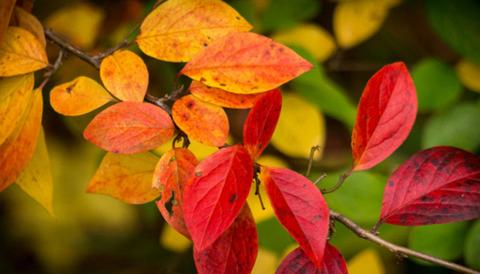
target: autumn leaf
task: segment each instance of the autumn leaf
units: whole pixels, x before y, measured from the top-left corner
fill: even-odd
[[[174,127],[170,117],[164,110],[152,104],[136,102],[121,102],[109,107],[98,114],[90,123],[84,131],[84,138],[105,150],[116,153],[121,153],[128,154],[148,151],[168,141],[173,135],[174,131]]]
[[[466,151],[451,147],[435,147],[417,153],[395,170],[389,178],[385,188],[380,219],[379,223],[386,223],[413,226],[412,225],[438,224],[480,218],[480,175],[480,158]]]
[[[256,101],[262,94],[237,94],[225,91],[224,89],[210,87],[198,81],[193,81],[189,88],[190,91],[194,96],[202,101],[210,103],[219,106],[228,108],[239,109],[244,109],[253,107],[253,106]]]
[[[248,274],[252,271],[258,251],[258,237],[255,222],[247,203],[245,205],[232,225],[210,246],[202,250],[194,249],[194,258],[196,267],[199,274],[228,274],[232,273],[243,274]]]
[[[0,146],[9,137],[18,125],[24,112],[28,110],[29,103],[33,95],[32,91],[34,83],[34,77],[32,72],[28,74],[0,79]]]
[[[32,34],[28,31],[18,27],[8,27],[3,40],[0,45],[0,76],[4,77],[7,76],[12,76],[26,73],[36,71],[45,67],[48,65],[48,61],[46,52],[40,41]]]
[[[48,153],[44,133],[41,129],[37,142],[36,147],[31,160],[20,175],[16,181],[16,184],[25,192],[35,200],[53,216],[53,182]]]
[[[324,257],[324,251],[329,229],[329,212],[328,207],[320,191],[313,183],[303,176],[295,172],[285,168],[276,168],[262,167],[261,172],[261,181],[265,184],[269,198],[274,209],[275,214],[282,225],[287,229],[290,234],[298,243],[307,256],[317,267],[321,267],[322,261]]]
[[[94,80],[87,77],[81,76],[69,82],[54,87],[50,93],[50,102],[54,110],[59,113],[64,115],[71,116],[82,115],[90,112],[114,100],[104,88]]]
[[[464,86],[469,89],[476,92],[480,92],[480,65],[475,63],[470,62],[467,60],[462,60],[457,63],[456,67],[456,71],[459,79]]]
[[[258,158],[269,143],[278,121],[282,105],[282,96],[280,90],[276,89],[267,93],[259,98],[249,113],[245,122],[243,132],[243,140],[245,148],[247,149],[253,159]]]
[[[389,156],[402,144],[409,134],[415,121],[418,106],[415,87],[405,64],[401,62],[397,62],[385,66],[372,76],[366,85],[359,103],[357,116],[352,135],[352,147],[354,162],[353,170],[359,171],[371,168],[379,163]]]
[[[137,42],[141,50],[146,54],[150,56],[161,60],[175,62],[184,62],[188,61],[201,50],[217,39],[224,36],[229,33],[236,32],[248,31],[253,27],[225,2],[218,0],[170,0],[162,4],[149,14],[142,23],[140,35],[137,38]]]
[[[181,73],[186,75],[209,86],[220,88],[234,93],[245,94],[250,94],[264,92],[276,88],[303,73],[311,69],[312,65],[302,58],[292,50],[264,36],[253,33],[232,33],[215,41],[208,47],[195,56],[182,70]]]
[[[194,244],[195,249],[199,251],[209,247],[214,242],[227,230],[234,221],[244,204],[248,195],[253,178],[253,163],[246,149],[239,145],[234,146],[221,149],[204,160],[195,168],[193,181],[185,188],[184,197],[184,219]]]
[[[160,238],[160,242],[162,246],[164,248],[177,253],[181,253],[185,252],[191,247],[192,243],[190,240],[169,225],[165,225],[163,228],[162,233]]]
[[[22,171],[31,159],[34,152],[41,126],[43,104],[41,90],[35,90],[27,108],[17,126],[17,127],[4,142],[4,143],[0,145],[0,191],[2,191],[10,185],[15,182]]]
[[[228,118],[225,112],[222,108],[202,101],[197,99],[191,95],[187,95],[175,101],[175,102],[172,108],[172,117],[178,127],[188,135],[188,137],[206,145],[215,146],[219,147],[224,145],[228,137],[229,129],[229,125]]]
[[[12,20],[16,23],[15,25],[28,31],[34,35],[40,42],[43,47],[46,47],[46,40],[43,26],[40,22],[35,16],[30,13],[19,7],[15,7]]]
[[[2,18],[2,20],[0,20],[0,45],[1,43],[4,35],[8,27],[9,21],[10,23],[10,18],[13,12],[15,5],[16,0],[5,0],[0,2],[0,18]]]
[[[317,267],[313,264],[305,253],[301,248],[297,248],[290,253],[282,262],[275,273],[280,274],[348,274],[347,266],[345,260],[339,251],[333,246],[327,243],[325,249],[324,259],[322,263],[321,267]]]
[[[325,119],[319,109],[310,102],[295,93],[285,93],[283,96],[282,109],[279,120],[272,138],[271,142],[273,146],[283,153],[291,157],[308,158],[312,147],[317,145],[320,149],[315,155],[315,159],[319,158],[323,152],[326,136],[326,130]]]
[[[103,59],[100,68],[100,75],[103,83],[107,89],[109,91],[118,98],[123,101],[143,102],[148,87],[149,77],[147,67],[141,58],[134,53],[128,50],[119,50]]]
[[[385,274],[387,273],[380,257],[377,251],[371,247],[360,252],[348,261],[348,268],[350,273],[369,274]]]
[[[400,1],[396,0],[371,0],[367,1],[342,1],[335,7],[333,18],[333,27],[339,46],[343,48],[351,48],[366,40],[375,34],[380,28],[388,14],[390,8],[397,4]]]
[[[87,192],[107,195],[130,204],[143,204],[152,201],[160,195],[161,191],[152,187],[152,180],[153,174],[158,158],[149,152],[136,154],[126,155],[110,153],[106,154],[94,176],[88,185]]]
[[[194,169],[198,162],[194,154],[187,149],[181,148],[175,148],[162,155],[155,169],[152,184],[153,187],[159,189],[161,192],[161,198],[156,202],[157,206],[165,220],[169,224],[179,232],[188,237],[190,237],[184,221],[183,206],[183,197],[184,189],[193,174]]]

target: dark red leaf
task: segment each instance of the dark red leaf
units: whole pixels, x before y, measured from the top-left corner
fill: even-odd
[[[421,225],[445,223],[480,218],[480,158],[470,153],[460,149],[451,147],[435,147],[417,153],[404,163],[391,175],[385,188],[380,221],[392,224],[409,225]]]
[[[411,130],[415,120],[417,111],[417,101],[415,88],[414,84],[404,63],[398,62],[383,67],[369,80],[364,90],[358,107],[358,111],[356,120],[352,134],[352,149],[354,161],[354,165],[353,170],[366,170],[378,164],[389,156],[404,142]]]
[[[272,136],[279,118],[282,104],[282,98],[280,90],[276,89],[267,93],[259,98],[249,113],[244,125],[243,136],[244,145],[254,159],[260,156],[262,152],[268,144]]]
[[[266,184],[266,189],[275,213],[281,224],[285,227],[315,265],[321,266],[325,246],[329,229],[329,212],[328,207],[320,191],[313,183],[303,176],[293,171],[283,168],[274,168],[262,167],[261,176],[261,181]]]
[[[323,262],[321,268],[317,268],[309,259],[300,247],[294,250],[286,256],[278,268],[275,274],[348,274],[347,266],[345,260],[339,251],[333,246],[327,243],[325,248],[325,252]]]
[[[190,237],[184,222],[183,209],[183,193],[185,187],[193,175],[194,169],[198,162],[194,154],[187,149],[181,148],[175,148],[162,155],[162,156],[156,166],[154,173],[152,186],[161,190],[161,198],[156,203],[159,210],[167,223],[171,225],[175,229],[187,237]]]
[[[185,188],[184,197],[184,218],[192,239],[197,250],[203,250],[213,243],[233,222],[245,203],[247,197],[253,180],[253,164],[249,154],[243,146],[238,145],[221,149],[204,160],[195,168],[194,177],[191,183]]]
[[[242,210],[229,229],[222,234],[212,245],[201,251],[194,249],[194,258],[196,267],[199,274],[249,274],[253,268],[257,256],[258,248],[258,239],[255,222],[247,203]]]

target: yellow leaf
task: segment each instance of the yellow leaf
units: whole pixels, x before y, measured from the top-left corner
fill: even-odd
[[[308,158],[312,146],[320,146],[322,151],[325,140],[325,123],[324,118],[316,106],[313,105],[301,97],[295,94],[288,93],[283,95],[283,100],[282,111],[275,131],[272,137],[271,143],[278,149],[285,154],[292,157],[297,157]],[[321,153],[315,154],[320,155]]]
[[[48,65],[48,61],[45,49],[37,38],[28,31],[18,27],[9,27],[6,32],[3,40],[0,46],[0,76],[11,76],[28,73],[44,68]]]
[[[274,216],[273,209],[269,200],[267,194],[263,185],[261,184],[259,189],[261,197],[265,207],[265,209],[262,209],[261,204],[257,195],[255,195],[255,184],[253,184],[247,200],[255,220],[257,223],[270,218]],[[287,164],[281,159],[275,156],[269,155],[265,155],[260,157],[257,161],[260,164],[264,166],[275,167],[287,167]]]
[[[40,90],[35,90],[33,97],[30,101],[28,106],[21,119],[18,123],[17,127],[13,132],[0,147],[0,191],[2,191],[16,180],[18,176],[28,163],[32,157],[40,130],[41,126],[42,113],[43,107],[42,94]]]
[[[45,25],[57,32],[65,36],[78,46],[85,49],[89,49],[93,47],[99,32],[101,24],[104,18],[103,10],[91,5],[83,3],[73,5],[69,5],[61,9],[56,11],[46,19]]]
[[[335,7],[333,18],[333,27],[339,46],[343,48],[350,48],[357,45],[371,37],[379,30],[385,19],[391,7],[401,1],[391,0],[366,0],[362,1],[347,1],[341,2]]]
[[[0,18],[2,18],[2,20],[0,20],[0,42],[1,44],[4,35],[9,23],[11,15],[12,15],[16,0],[3,0],[1,1],[0,2]]]
[[[33,94],[32,92],[34,83],[33,73],[23,75],[0,79],[0,146],[6,140],[18,125],[18,123],[23,114],[27,109],[27,107]]]
[[[480,92],[480,65],[478,64],[473,63],[466,60],[461,60],[456,66],[457,75],[464,86],[473,91]]]
[[[141,58],[134,53],[128,50],[119,50],[108,56],[102,61],[100,69],[100,75],[103,83],[107,89],[116,97],[123,101],[143,102],[148,86],[149,77],[147,67]]]
[[[274,253],[263,248],[259,248],[258,253],[255,264],[251,273],[254,274],[261,274],[274,273],[277,267],[279,262],[278,259]]]
[[[191,246],[192,242],[187,238],[183,235],[178,232],[170,226],[166,224],[162,232],[160,240],[161,245],[167,249],[179,253],[181,253],[185,251]]]
[[[349,273],[360,274],[386,274],[385,269],[381,260],[377,252],[373,249],[367,249],[356,255],[356,256],[349,260],[348,265],[348,269]]]
[[[53,216],[53,183],[48,153],[44,134],[43,130],[41,130],[34,153],[31,160],[23,172],[21,173],[16,182],[20,187],[24,191],[42,206]]]
[[[188,148],[196,157],[200,160],[204,159],[215,152],[218,151],[218,147],[214,146],[211,146],[203,144],[194,140],[190,140],[190,144]],[[167,152],[168,151],[172,148],[172,143],[173,139],[170,140],[170,141],[162,145],[154,150],[154,152],[160,155]],[[231,143],[231,139],[230,136],[228,140],[227,138],[227,143]],[[180,146],[177,143],[176,147]]]
[[[81,115],[85,114],[94,110],[109,102],[114,100],[103,87],[94,80],[88,77],[80,76],[70,82],[55,86],[50,93],[50,102],[54,110],[60,114],[72,116]]]
[[[155,167],[159,159],[149,152],[144,153],[132,154],[128,155],[122,154],[107,153],[103,159],[96,173],[90,182],[86,192],[107,195],[130,204],[141,204],[149,202],[156,198],[160,195],[160,190],[152,188],[152,180]]]
[[[336,46],[333,37],[326,30],[319,26],[312,24],[302,24],[290,29],[277,33],[273,35],[273,39],[277,41],[285,44],[301,46],[310,52],[317,60],[321,62],[327,59],[334,53]]]
[[[146,54],[157,59],[174,62],[185,62],[190,60],[194,55],[207,46],[213,41],[231,32],[243,32],[251,30],[252,26],[233,9],[227,4],[220,0],[169,0],[158,7],[146,17],[141,26],[141,32],[137,40],[140,49]]]
[[[14,11],[14,18],[16,22],[16,25],[32,33],[41,43],[44,48],[46,45],[46,40],[44,32],[44,29],[42,25],[36,17],[30,13],[19,7],[16,7]]]

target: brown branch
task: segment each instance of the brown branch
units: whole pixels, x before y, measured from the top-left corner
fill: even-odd
[[[460,272],[464,273],[475,274],[480,274],[480,272],[454,263],[443,260],[442,259],[419,252],[400,246],[396,245],[381,238],[373,233],[366,230],[361,227],[346,217],[334,211],[330,210],[330,215],[331,219],[335,220],[343,224],[347,228],[353,232],[359,237],[366,240],[373,242],[387,249],[391,252],[403,257],[407,257],[409,256],[418,258],[434,264]]]
[[[43,89],[45,86],[51,79],[54,73],[60,68],[63,63],[63,60],[65,56],[64,50],[62,49],[60,49],[59,53],[56,60],[54,64],[48,68],[44,75],[44,79],[40,85],[39,86],[40,89]]]

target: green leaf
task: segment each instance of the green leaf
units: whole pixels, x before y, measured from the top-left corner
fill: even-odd
[[[480,21],[478,17],[480,13],[480,2],[476,0],[464,0],[460,1],[442,0],[427,0],[426,4],[429,20],[434,29],[447,44],[461,55],[480,64]]]
[[[316,0],[271,0],[269,5],[261,17],[263,30],[267,32],[292,27],[298,23],[312,18],[320,11],[320,1]]]
[[[330,195],[325,195],[325,198],[330,208],[343,214],[344,214],[356,222],[369,226],[374,224],[378,219],[380,213],[384,186],[387,178],[372,172],[354,172],[344,183],[341,188],[340,188]],[[329,188],[336,183],[341,173],[329,173],[328,176],[317,184],[320,188]]]
[[[475,222],[468,232],[466,238],[464,248],[464,255],[465,261],[467,265],[480,271],[480,220]]]
[[[288,45],[300,55],[314,65],[312,69],[292,81],[292,86],[295,91],[320,108],[322,112],[344,123],[348,128],[352,128],[355,121],[356,111],[356,107],[347,96],[344,90],[326,76],[321,67],[319,67],[313,56],[304,49],[300,47],[292,45],[293,46]]]
[[[442,259],[450,261],[454,261],[462,256],[463,247],[465,236],[468,226],[468,222],[461,222],[457,223],[444,224],[414,227],[411,231],[408,243],[408,247],[417,251],[441,258]],[[417,260],[419,263],[426,264],[431,264],[423,261]]]
[[[425,59],[415,65],[412,72],[412,76],[416,86],[418,99],[419,109],[421,111],[429,111],[439,109],[447,106],[453,103],[459,98],[462,88],[454,70],[454,69],[437,59]]]
[[[422,148],[429,148],[433,146],[444,145],[453,146],[465,149],[466,150],[473,150],[480,145],[480,128],[478,125],[478,119],[480,116],[480,109],[476,104],[470,103],[463,103],[452,108],[447,111],[431,117],[426,123],[422,137]]]
[[[295,243],[295,242],[288,233],[277,220],[275,217],[273,217],[268,219],[257,224],[258,236],[260,246],[273,252],[279,256],[279,257],[283,255],[285,249]]]

